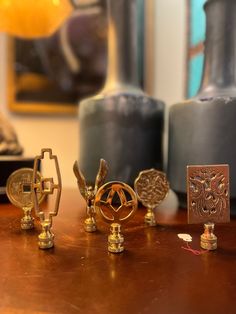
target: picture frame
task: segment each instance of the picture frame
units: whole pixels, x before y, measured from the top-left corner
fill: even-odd
[[[70,19],[53,35],[48,38],[42,38],[31,40],[27,40],[20,38],[8,37],[7,50],[7,106],[10,112],[22,114],[76,115],[78,112],[78,103],[83,99],[97,94],[103,87],[105,80],[107,64],[107,14],[104,0],[98,0],[98,6],[83,6],[80,10],[76,10]],[[138,0],[139,9],[139,17],[141,20],[139,32],[140,39],[139,60],[140,85],[144,86],[144,59],[142,35],[141,34],[144,30],[144,1]]]
[[[73,115],[77,114],[79,101],[85,98],[95,94],[102,88],[105,79],[107,58],[106,54],[107,40],[106,11],[100,4],[96,7],[92,7],[84,8],[75,12],[71,17],[56,33],[49,37],[30,40],[21,38],[16,38],[8,36],[7,43],[7,106],[10,112],[25,114],[44,114]]]

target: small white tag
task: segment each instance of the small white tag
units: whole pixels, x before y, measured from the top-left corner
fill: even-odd
[[[187,242],[192,242],[192,238],[191,235],[187,234],[178,234],[178,237],[183,240]]]

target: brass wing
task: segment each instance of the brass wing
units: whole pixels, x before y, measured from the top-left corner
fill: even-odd
[[[100,166],[96,177],[94,190],[95,192],[96,193],[99,187],[104,184],[106,176],[107,176],[108,170],[108,166],[107,162],[103,159],[100,159]]]
[[[79,188],[81,194],[86,201],[87,197],[87,192],[86,194],[87,190],[86,181],[84,177],[84,176],[79,168],[78,162],[76,161],[75,160],[73,167],[73,171],[77,179],[78,188]]]

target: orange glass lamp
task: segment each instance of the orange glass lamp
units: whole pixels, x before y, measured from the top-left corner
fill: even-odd
[[[69,17],[73,10],[72,1],[66,0],[0,0],[0,30],[12,35],[25,38],[31,38],[48,36],[55,32],[67,17]]]

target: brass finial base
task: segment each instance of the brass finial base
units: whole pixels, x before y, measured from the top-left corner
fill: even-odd
[[[124,245],[123,247],[124,239],[124,238],[122,234],[120,233],[121,229],[121,225],[117,223],[112,223],[110,229],[111,233],[108,237],[108,251],[112,253],[120,253],[124,251]]]
[[[204,225],[204,232],[201,236],[201,243],[200,241],[201,248],[208,250],[216,250],[217,248],[217,238],[214,234],[214,223],[207,223],[205,224]]]
[[[97,230],[96,221],[94,217],[87,217],[89,218],[85,219],[84,226],[85,231],[88,232],[95,232]]]
[[[21,229],[25,230],[29,230],[34,228],[34,218],[30,216],[24,216],[21,220]]]
[[[24,212],[24,216],[21,220],[21,229],[25,230],[29,230],[34,228],[34,219],[31,215],[31,212],[32,208],[30,207],[24,207],[22,208]]]
[[[144,221],[148,226],[155,226],[157,225],[155,217],[155,215],[152,209],[148,208],[148,210],[145,216]]]
[[[40,249],[48,249],[53,247],[54,245],[54,235],[51,231],[51,223],[48,221],[46,220],[40,224],[42,224],[42,231],[38,237],[38,244]]]

